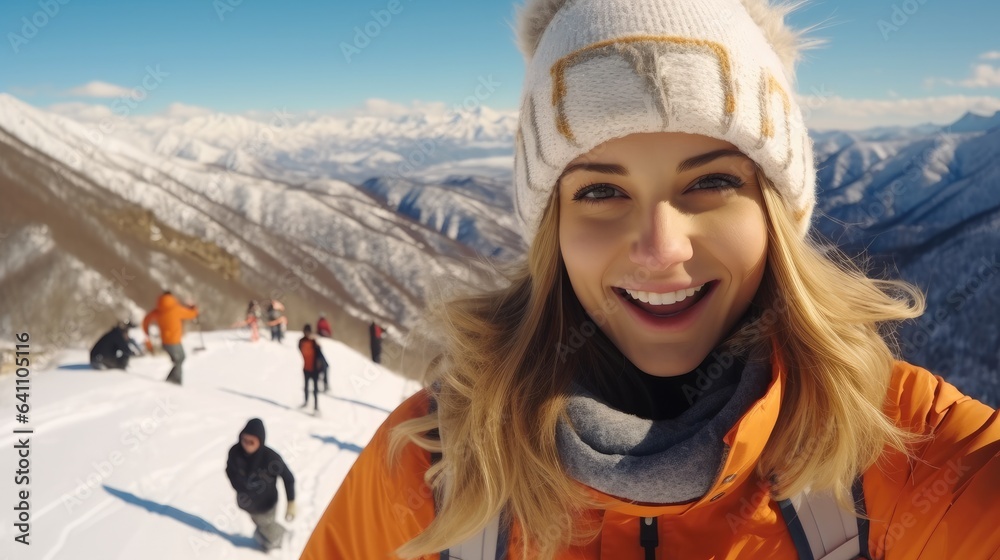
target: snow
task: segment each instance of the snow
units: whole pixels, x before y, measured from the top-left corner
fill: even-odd
[[[31,546],[13,543],[14,529],[9,516],[0,526],[3,545],[25,559],[259,559],[265,556],[252,548],[253,525],[248,514],[236,508],[235,495],[224,472],[227,454],[249,418],[260,417],[266,425],[266,444],[281,454],[295,476],[298,516],[292,523],[284,522],[285,501],[283,486],[279,480],[278,519],[294,532],[287,546],[267,557],[297,558],[326,507],[360,451],[392,409],[419,387],[334,340],[320,340],[331,365],[329,394],[320,394],[321,417],[315,417],[297,408],[302,402],[301,358],[296,347],[300,333],[288,332],[282,345],[269,341],[249,342],[247,330],[233,330],[204,333],[205,351],[194,351],[202,343],[197,334],[185,335],[184,387],[162,383],[171,364],[162,352],[155,356],[132,358],[128,372],[90,370],[87,350],[70,350],[60,354],[51,370],[31,372],[30,425],[15,424],[13,411],[14,375],[0,376],[0,402],[5,413],[0,424],[0,446],[9,451],[16,442],[12,429],[32,427],[30,461]],[[11,499],[17,494],[13,476],[4,476],[3,495]]]

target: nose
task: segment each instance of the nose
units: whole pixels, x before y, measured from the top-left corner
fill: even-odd
[[[687,226],[688,218],[666,202],[656,203],[651,212],[640,220],[638,236],[630,248],[630,259],[636,264],[654,270],[665,270],[678,263],[688,261],[692,256],[693,250]]]

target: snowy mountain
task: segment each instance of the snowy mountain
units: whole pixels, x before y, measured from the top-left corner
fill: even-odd
[[[868,254],[874,271],[903,278],[920,286],[928,296],[928,311],[922,318],[903,327],[898,341],[905,357],[949,379],[968,394],[994,406],[1000,405],[1000,323],[996,320],[1000,305],[1000,127],[972,126],[997,120],[999,114],[991,119],[967,116],[951,126],[929,134],[911,130],[880,141],[838,133],[816,139],[820,184],[817,229],[850,255]]]
[[[376,177],[363,182],[361,186],[390,208],[474,249],[478,254],[493,257],[518,256],[526,250],[514,212],[510,189],[507,182],[484,178],[450,178],[438,183],[430,184],[398,177]]]
[[[32,369],[29,424],[15,424],[14,414],[5,414],[0,423],[0,445],[11,453],[18,438],[30,438],[30,479],[27,485],[15,485],[14,466],[0,485],[5,496],[16,497],[19,490],[30,490],[30,547],[13,542],[16,530],[10,517],[0,527],[3,557],[27,560],[226,559],[297,558],[329,502],[357,456],[392,409],[417,389],[417,385],[383,368],[335,340],[320,340],[332,368],[329,393],[319,395],[319,418],[297,407],[303,402],[301,358],[295,345],[300,333],[290,333],[284,344],[248,341],[246,331],[221,331],[204,334],[205,351],[191,352],[186,363],[183,388],[161,382],[170,365],[166,355],[132,358],[128,370],[91,371],[86,351],[65,351],[50,370]],[[237,508],[236,495],[225,474],[227,454],[247,421],[255,416],[264,420],[267,444],[281,455],[295,477],[297,516],[291,523],[284,521],[286,499],[279,481],[279,522],[293,531],[285,548],[267,555],[257,551],[251,538],[254,528],[249,515]],[[0,389],[6,396],[15,394],[13,374],[0,377]],[[186,336],[185,345],[192,349],[202,342],[196,334]],[[13,434],[13,429],[34,429],[34,435]]]
[[[330,311],[341,338],[361,349],[367,344],[366,323],[372,318],[405,332],[437,289],[489,282],[485,268],[473,259],[475,242],[467,245],[454,239],[461,234],[470,242],[468,230],[442,223],[429,227],[391,207],[366,190],[339,180],[318,177],[291,182],[256,174],[270,164],[243,161],[243,172],[178,157],[164,157],[144,151],[133,142],[107,136],[95,145],[94,128],[31,107],[0,94],[0,193],[6,202],[0,209],[4,233],[0,240],[0,299],[14,303],[3,312],[0,339],[30,326],[38,337],[60,343],[88,343],[119,315],[140,317],[162,287],[170,287],[204,304],[206,326],[225,326],[240,318],[249,298],[276,297],[285,301],[293,324],[314,320],[320,310]],[[494,245],[516,242],[510,230],[501,225],[483,230]],[[469,199],[471,215],[484,214],[482,196]],[[231,130],[252,126],[245,118],[223,121]]]
[[[984,132],[1000,126],[1000,110],[992,116],[983,116],[968,112],[961,118],[949,127],[950,131],[958,133],[965,132]]]
[[[308,178],[330,178],[357,183],[380,175],[436,180],[452,175],[506,176],[512,164],[512,147],[517,124],[517,112],[498,112],[482,106],[468,110],[429,105],[407,112],[371,101],[367,112],[346,116],[322,115],[294,115],[281,110],[250,116],[172,111],[168,115],[120,117],[114,115],[96,116],[86,122],[95,130],[92,135],[112,136],[146,152],[166,158],[177,158],[265,176],[292,183]]]

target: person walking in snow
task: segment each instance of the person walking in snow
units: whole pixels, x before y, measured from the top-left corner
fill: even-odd
[[[255,525],[254,540],[265,550],[270,550],[281,546],[286,529],[275,520],[278,500],[277,478],[282,478],[287,502],[285,520],[290,523],[296,516],[294,476],[280,455],[265,444],[265,430],[262,420],[253,417],[239,434],[239,442],[230,448],[225,471],[233,488],[237,493],[237,506],[248,513]]]
[[[143,354],[128,335],[128,330],[132,325],[130,320],[119,322],[96,342],[90,353],[90,364],[95,369],[126,369],[128,365],[130,356]]]
[[[817,192],[812,146],[792,84],[802,36],[783,22],[792,2],[761,0],[527,0],[519,15],[518,36],[527,64],[514,152],[515,208],[528,249],[503,287],[471,293],[434,308],[430,342],[439,349],[423,389],[394,410],[359,455],[308,541],[301,560],[336,558],[426,558],[575,560],[876,558],[889,560],[994,559],[1000,551],[1000,414],[931,373],[896,357],[893,328],[924,313],[926,299],[918,288],[902,281],[873,279],[809,230]]]
[[[246,327],[250,328],[250,342],[257,342],[260,338],[259,334],[260,310],[258,303],[254,300],[250,300],[244,320],[233,323],[233,328]]]
[[[271,340],[281,343],[283,339],[283,334],[287,324],[287,319],[284,314],[285,308],[281,302],[275,299],[271,299],[268,305],[267,312],[267,324],[271,330]]]
[[[181,385],[183,376],[182,366],[185,359],[185,355],[182,343],[183,321],[198,318],[198,309],[191,301],[186,305],[181,305],[170,291],[164,291],[158,299],[156,307],[145,316],[142,323],[142,328],[147,337],[147,348],[151,350],[151,344],[148,340],[150,323],[156,323],[159,327],[160,334],[163,348],[170,357],[173,365],[166,379],[167,382]]]
[[[298,346],[303,359],[304,389],[304,402],[300,408],[306,408],[309,400],[309,385],[311,380],[313,388],[314,411],[318,413],[318,381],[321,376],[323,380],[323,392],[328,392],[328,382],[327,377],[328,363],[317,340],[312,334],[312,327],[307,323],[303,328],[303,337],[298,341]]]
[[[382,348],[382,340],[384,337],[384,330],[379,324],[372,320],[369,327],[370,343],[371,356],[374,363],[380,363]]]
[[[326,318],[324,313],[320,313],[319,318],[316,324],[316,332],[318,336],[328,338],[332,337],[332,332],[331,327],[329,322]]]

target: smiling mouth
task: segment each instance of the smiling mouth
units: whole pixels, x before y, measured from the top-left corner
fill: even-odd
[[[664,298],[649,297],[648,293],[636,292],[616,287],[612,289],[629,304],[654,317],[663,318],[676,316],[694,307],[713,290],[717,282],[713,281],[705,284],[691,295],[680,301],[669,303],[662,303]]]

